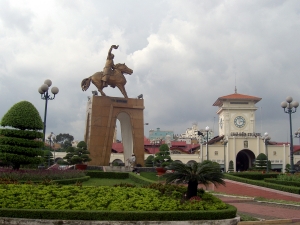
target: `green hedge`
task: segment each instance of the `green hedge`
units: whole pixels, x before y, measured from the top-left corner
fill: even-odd
[[[21,138],[28,139],[34,139],[43,138],[43,133],[42,133],[38,131],[23,130],[9,129],[0,129],[0,135],[11,137]]]
[[[265,178],[264,181],[270,183],[278,184],[287,186],[291,186],[300,187],[300,182],[293,181],[289,181],[279,180],[271,178]]]
[[[129,173],[129,178],[135,182],[139,184],[146,185],[148,185],[154,183],[156,182],[154,181],[141,176],[134,173]]]
[[[87,170],[87,171],[86,175],[91,177],[92,178],[100,178],[117,179],[125,179],[129,178],[129,173],[114,172],[110,172],[96,171]]]
[[[26,218],[37,219],[49,219],[72,220],[83,220],[126,221],[179,221],[202,220],[217,220],[235,218],[237,210],[236,207],[227,204],[228,208],[223,210],[191,211],[137,211],[99,211],[59,210],[38,210],[16,209],[0,209],[0,217]]]
[[[11,137],[0,137],[0,145],[21,146],[23,147],[38,148],[42,148],[44,147],[44,143],[42,141],[30,140],[21,138]]]
[[[68,179],[54,180],[50,180],[48,181],[52,184],[60,184],[65,185],[74,184],[78,182],[82,182],[87,181],[91,178],[88,176],[84,176],[84,177]],[[32,183],[39,184],[45,182],[43,181],[32,181]],[[24,184],[28,183],[28,181],[19,181],[19,183]]]
[[[91,178],[88,176],[84,176],[86,177],[74,178],[70,179],[54,180],[52,181],[55,183],[66,185],[70,184],[74,184],[78,182],[82,182],[87,181]]]
[[[230,175],[243,178],[254,180],[264,180],[266,178],[277,178],[279,174],[277,173],[266,173],[262,174],[264,173],[246,172],[243,172],[239,173],[230,173]]]
[[[287,192],[291,193],[300,194],[300,188],[296,187],[280,185],[278,184],[268,183],[263,181],[257,180],[253,180],[244,178],[237,176],[235,176],[231,174],[224,174],[226,179],[232,180],[244,183],[246,183],[259,186],[273,189]]]
[[[134,173],[128,173],[112,172],[94,171],[90,171],[89,169],[86,174],[92,178],[98,178],[117,179],[126,179],[128,178],[139,184],[146,185],[150,184],[156,182],[151,180],[150,180],[141,176],[137,175]]]

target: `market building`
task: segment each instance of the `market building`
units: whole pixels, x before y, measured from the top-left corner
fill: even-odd
[[[157,139],[144,139],[145,160],[149,155],[157,153],[160,144],[168,142],[170,149],[172,159],[185,163],[194,162],[201,162],[208,159],[220,164],[223,170],[228,171],[229,167],[229,162],[233,161],[234,171],[245,171],[250,169],[254,166],[256,157],[261,153],[266,154],[271,163],[271,169],[284,172],[286,165],[290,163],[290,143],[279,143],[274,141],[270,141],[265,135],[257,132],[255,127],[256,121],[256,104],[262,99],[258,97],[248,95],[240,94],[235,91],[235,93],[220,97],[212,105],[218,107],[217,111],[218,119],[218,135],[213,137],[211,130],[198,130],[194,125],[186,134],[190,132],[198,142],[188,142],[183,140],[189,135],[182,135],[175,139],[167,133],[164,138]],[[126,162],[122,153],[122,143],[114,143],[110,160],[111,163],[116,160],[120,162]],[[299,171],[300,157],[300,145],[293,145],[294,154],[294,159],[295,169]],[[169,135],[169,138],[165,138]]]

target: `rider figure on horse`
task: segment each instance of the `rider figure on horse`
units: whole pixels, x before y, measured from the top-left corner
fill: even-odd
[[[108,53],[108,54],[104,69],[103,70],[103,75],[104,75],[102,79],[103,85],[105,87],[109,86],[107,84],[108,79],[109,81],[109,77],[113,72],[114,68],[115,70],[114,60],[113,62],[114,56],[115,55],[111,53],[113,48],[116,49],[118,49],[119,45],[112,45],[109,50]]]

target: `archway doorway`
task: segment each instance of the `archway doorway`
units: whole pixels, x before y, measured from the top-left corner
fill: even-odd
[[[121,136],[122,140],[124,153],[124,157],[125,161],[129,158],[130,158],[133,152],[133,145],[132,128],[131,119],[129,115],[125,112],[120,112],[117,117],[120,123]]]
[[[236,157],[236,171],[245,171],[252,167],[253,162],[255,161],[255,157],[254,153],[250,150],[244,149],[239,152]]]

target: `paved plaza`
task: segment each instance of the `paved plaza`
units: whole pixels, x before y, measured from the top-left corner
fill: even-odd
[[[267,188],[260,187],[229,180],[225,180],[226,182],[226,186],[220,186],[214,189],[215,192],[219,192],[223,194],[217,196],[225,202],[235,206],[238,210],[238,213],[241,213],[253,216],[261,219],[268,220],[278,220],[276,221],[272,221],[272,224],[296,224],[300,224],[300,206],[278,204],[258,202],[253,199],[256,197],[263,197],[269,199],[285,200],[288,201],[300,202],[300,195],[279,191]],[[242,224],[250,224],[245,222]]]

